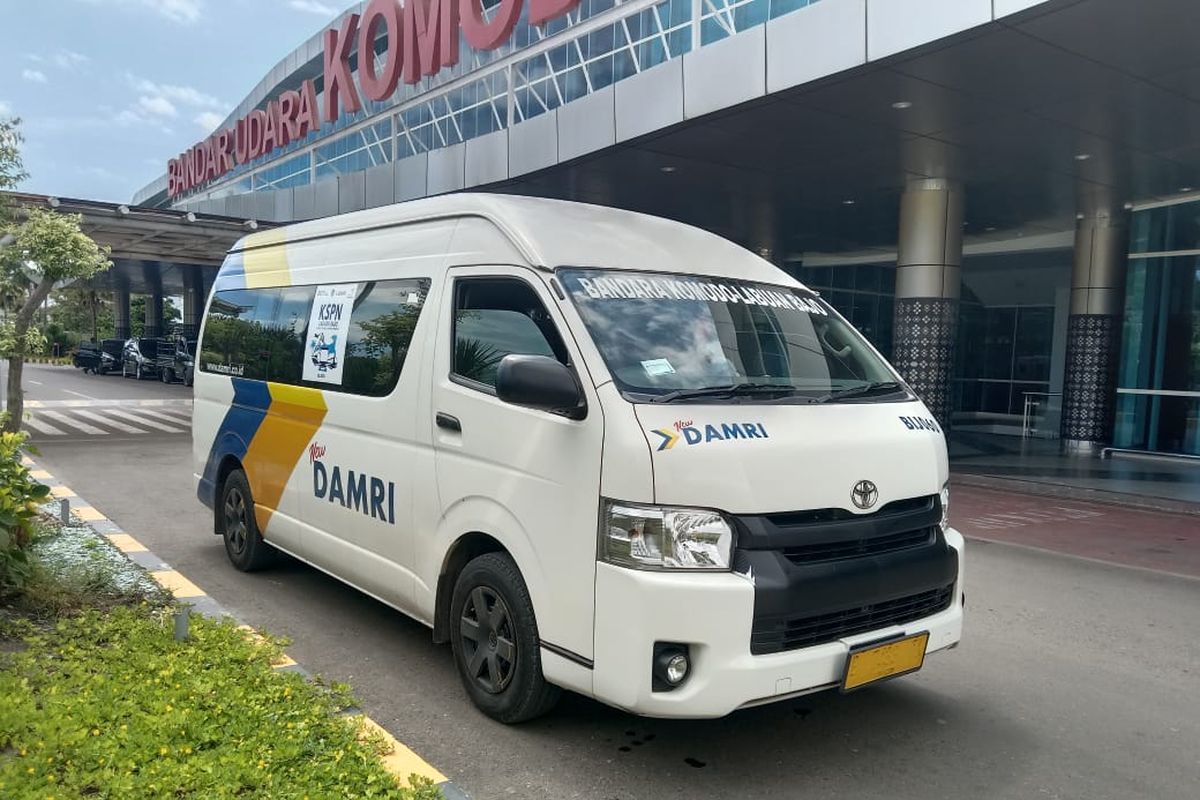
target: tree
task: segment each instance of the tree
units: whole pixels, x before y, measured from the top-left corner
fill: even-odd
[[[114,334],[114,314],[111,300],[107,293],[96,290],[89,286],[71,286],[52,295],[49,312],[51,325],[57,324],[65,331],[76,334],[80,340],[113,338]]]
[[[12,190],[23,180],[28,177],[23,168],[23,163],[20,152],[20,146],[23,140],[20,130],[21,119],[17,118],[0,118],[0,192]],[[0,195],[0,236],[4,235],[3,227],[9,220],[9,211],[6,198]]]
[[[145,295],[136,295],[131,298],[130,305],[130,326],[131,336],[139,338],[145,334],[146,308],[149,298]],[[160,335],[164,334],[176,323],[182,319],[182,312],[175,304],[171,297],[163,297],[163,317],[159,324]]]
[[[3,428],[9,431],[19,431],[23,420],[22,376],[25,357],[32,344],[36,349],[40,337],[36,329],[31,339],[31,324],[35,313],[56,285],[88,278],[112,266],[107,248],[102,248],[81,230],[82,217],[32,207],[27,210],[25,221],[11,230],[15,240],[0,252],[0,271],[7,285],[23,289],[19,307],[13,319],[6,323],[0,343],[9,359],[8,385],[7,389],[9,418]]]

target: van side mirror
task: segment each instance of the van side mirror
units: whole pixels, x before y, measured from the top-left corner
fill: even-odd
[[[583,419],[586,415],[586,406],[582,390],[572,370],[555,359],[546,356],[510,354],[504,357],[499,364],[496,383],[496,393],[501,400],[513,404],[561,414],[572,419]]]

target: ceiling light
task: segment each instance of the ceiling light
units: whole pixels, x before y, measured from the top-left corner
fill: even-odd
[[[912,107],[913,103],[909,101],[898,101],[893,103],[891,107],[896,110],[904,110],[908,109]]]
[[[985,232],[993,232],[997,229],[993,226],[989,226],[985,228]]]
[[[852,206],[856,204],[856,201],[853,199],[846,199],[842,201],[842,205],[848,206]]]
[[[671,173],[675,172],[677,168],[673,166],[668,165],[660,167],[660,171],[664,173]]]
[[[1180,187],[1179,191],[1182,192],[1190,192],[1194,191],[1194,187],[1190,186],[1182,186],[1184,187]]]
[[[1074,156],[1074,159],[1081,162],[1089,160],[1093,156],[1088,153],[1079,153]]]

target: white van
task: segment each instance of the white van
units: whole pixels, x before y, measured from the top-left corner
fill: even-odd
[[[195,480],[235,567],[263,568],[277,548],[432,626],[435,641],[449,641],[466,690],[483,712],[509,723],[547,711],[562,687],[641,715],[706,718],[827,688],[853,689],[921,668],[926,654],[955,646],[961,636],[963,537],[947,525],[947,454],[943,434],[927,409],[874,349],[822,299],[759,257],[707,232],[663,219],[576,203],[492,195],[455,194],[299,224],[246,236],[229,254],[213,286],[200,339],[193,422]]]

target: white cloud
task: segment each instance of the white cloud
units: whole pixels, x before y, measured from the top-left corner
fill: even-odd
[[[224,120],[225,116],[219,113],[212,111],[203,111],[196,115],[193,120],[198,126],[208,132],[214,131]]]
[[[162,117],[174,117],[178,116],[178,112],[174,104],[169,100],[162,96],[141,96],[138,100],[137,106],[139,110],[152,115]]]
[[[105,6],[137,6],[149,9],[174,22],[185,24],[196,22],[202,14],[204,0],[82,0],[92,5]]]
[[[332,17],[337,14],[337,9],[316,0],[290,0],[289,6],[293,9],[326,17]]]
[[[61,49],[52,56],[53,63],[60,69],[69,70],[86,63],[90,60],[86,55],[66,49]]]
[[[9,104],[4,101],[0,101],[0,116],[9,116],[11,113],[11,108]]]
[[[202,92],[192,86],[182,86],[167,84],[158,84],[152,81],[126,73],[126,80],[137,91],[144,94],[163,97],[171,101],[192,107],[218,109],[223,108],[225,104],[215,97]]]
[[[25,56],[26,59],[32,62],[37,64],[41,64],[45,62],[45,59],[41,55],[32,53],[27,53]]]
[[[47,76],[42,71],[30,69],[26,69],[21,72],[23,78],[28,81],[43,84],[48,82]]]

